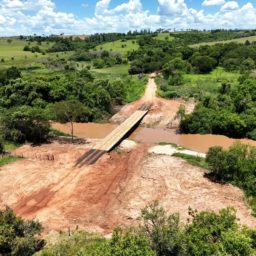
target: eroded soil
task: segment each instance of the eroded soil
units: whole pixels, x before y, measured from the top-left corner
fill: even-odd
[[[237,188],[233,186],[214,183],[204,177],[204,170],[190,165],[183,160],[170,156],[148,154],[149,145],[138,145],[130,151],[123,151],[117,150],[104,156],[93,166],[74,167],[75,163],[74,159],[79,158],[87,149],[88,145],[74,145],[54,143],[37,147],[24,146],[15,151],[15,155],[22,155],[27,158],[0,169],[0,206],[8,205],[14,209],[16,213],[25,218],[35,218],[42,222],[46,234],[51,230],[61,230],[78,226],[93,231],[105,233],[110,233],[113,228],[118,225],[124,226],[136,223],[141,209],[151,202],[158,200],[163,207],[169,212],[180,212],[182,221],[186,221],[188,216],[187,212],[189,207],[200,210],[218,210],[228,206],[235,207],[241,223],[256,227],[256,219],[251,216],[251,211],[245,206],[243,193]]]

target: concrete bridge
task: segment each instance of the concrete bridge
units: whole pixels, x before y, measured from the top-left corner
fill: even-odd
[[[151,105],[149,104],[144,104],[127,119],[115,129],[96,145],[90,150],[77,160],[76,166],[80,166],[94,164],[104,153],[109,152],[122,141],[129,132],[137,125],[138,125],[145,116],[149,112]]]

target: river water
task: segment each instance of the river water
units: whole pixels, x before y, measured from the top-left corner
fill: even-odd
[[[256,141],[245,139],[232,139],[225,136],[208,134],[207,135],[195,134],[178,134],[175,130],[165,129],[160,129],[139,127],[131,134],[129,138],[133,140],[141,143],[156,144],[163,142],[176,144],[185,148],[199,152],[206,153],[210,147],[215,146],[221,146],[226,149],[239,140],[242,144],[243,143],[251,145],[256,146]],[[74,132],[75,136],[82,138],[90,138],[99,139],[103,138],[113,130],[117,127],[117,125],[106,123],[108,124],[90,123],[74,123]],[[52,127],[66,133],[70,133],[70,124],[65,124],[53,123]]]

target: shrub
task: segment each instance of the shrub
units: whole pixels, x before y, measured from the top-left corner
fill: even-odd
[[[39,239],[38,238],[43,229],[40,223],[36,221],[31,220],[25,221],[15,215],[15,213],[9,208],[0,211],[0,255],[9,255],[30,256],[34,254],[34,253],[42,248],[44,244],[44,241]]]

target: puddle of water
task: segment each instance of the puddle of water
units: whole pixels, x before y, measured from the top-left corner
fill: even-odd
[[[245,139],[232,139],[225,136],[219,135],[213,135],[209,134],[205,135],[195,134],[177,134],[175,130],[165,129],[161,129],[147,128],[139,127],[131,134],[129,138],[136,141],[141,143],[156,144],[163,142],[176,144],[185,148],[199,152],[206,153],[210,147],[215,146],[221,146],[226,149],[231,146],[234,142],[239,141],[242,143],[248,144],[256,146],[256,141]],[[82,138],[88,138],[101,139],[108,135],[112,131],[117,127],[117,125],[106,123],[107,124],[91,123],[74,123],[74,132],[75,136]],[[70,134],[70,125],[66,124],[52,123],[53,128],[57,129],[63,132]]]

